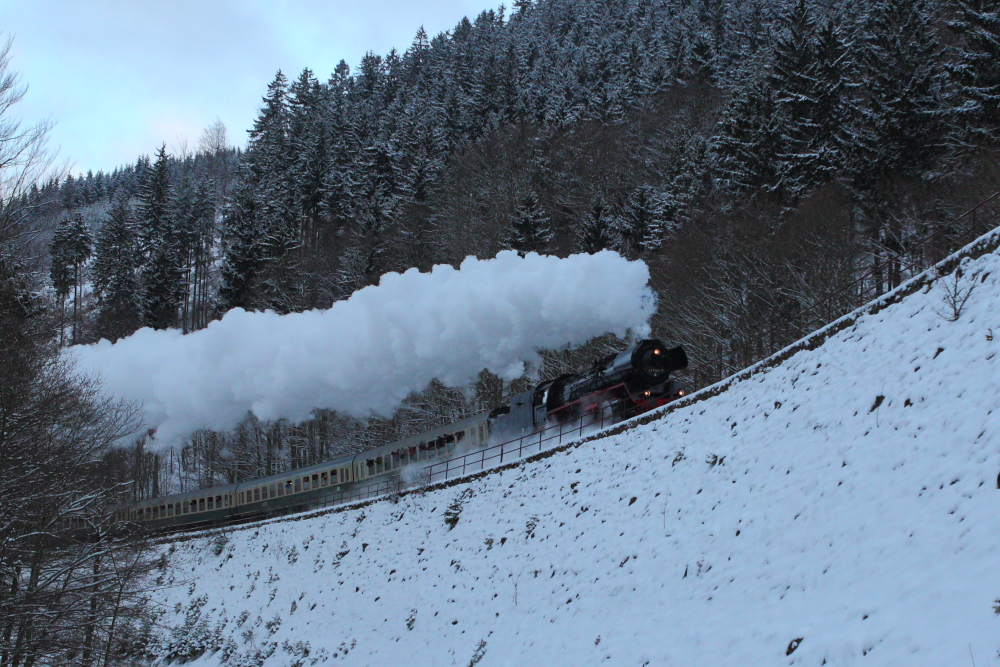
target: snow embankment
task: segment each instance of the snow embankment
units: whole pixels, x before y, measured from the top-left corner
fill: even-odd
[[[959,288],[975,287],[956,322],[944,298],[946,278],[838,333],[821,346],[736,384],[717,397],[675,410],[654,422],[457,486],[300,521],[282,522],[164,547],[161,644],[150,649],[160,656],[189,657],[198,665],[681,665],[990,665],[999,661],[1000,618],[994,608],[1000,595],[1000,367],[1000,257],[992,253],[966,264]]]

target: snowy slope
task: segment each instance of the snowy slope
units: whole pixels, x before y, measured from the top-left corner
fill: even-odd
[[[944,319],[943,280],[837,333],[821,346],[738,383],[716,397],[674,410],[659,420],[464,484],[351,510],[231,532],[227,542],[212,537],[164,546],[162,642],[155,653],[192,656],[196,665],[684,665],[991,665],[1000,662],[1000,617],[993,610],[1000,593],[1000,367],[1000,256],[992,253],[966,264],[964,280],[977,286],[956,323]]]

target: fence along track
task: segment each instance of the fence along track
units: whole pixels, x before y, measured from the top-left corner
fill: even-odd
[[[420,483],[420,488],[406,488],[398,476],[340,493],[334,493],[309,501],[306,509],[288,510],[268,515],[239,516],[207,526],[185,526],[159,531],[154,537],[168,541],[201,537],[214,530],[239,527],[254,528],[275,521],[295,521],[363,506],[391,497],[444,488],[544,458],[596,439],[618,434],[661,418],[675,410],[718,395],[735,384],[781,363],[800,351],[815,349],[831,336],[852,326],[863,315],[876,313],[952,272],[964,258],[975,259],[1000,248],[1000,227],[993,228],[1000,219],[1000,191],[895,255],[897,282],[886,291],[877,266],[842,288],[800,312],[817,314],[841,300],[851,305],[847,313],[815,327],[813,332],[785,347],[770,351],[748,367],[717,379],[717,369],[725,367],[725,354],[704,361],[677,375],[697,390],[662,407],[641,415],[629,414],[615,415],[610,407],[603,407],[599,414],[586,414],[575,420],[550,426],[537,432],[422,467],[412,477]],[[772,327],[757,338],[761,341],[768,340],[771,349],[778,327]],[[979,229],[993,229],[978,239]],[[808,324],[795,325],[799,331],[808,328]],[[902,262],[906,255],[910,255],[908,263]],[[981,221],[984,212],[989,222]]]

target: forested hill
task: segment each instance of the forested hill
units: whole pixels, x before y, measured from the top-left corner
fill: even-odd
[[[406,51],[367,55],[353,72],[343,61],[325,83],[306,70],[291,82],[280,72],[269,86],[224,210],[222,282],[212,301],[222,310],[235,306],[289,311],[326,305],[392,270],[456,261],[469,254],[488,256],[506,247],[560,253],[614,246],[631,255],[669,256],[670,238],[753,206],[776,223],[825,182],[843,184],[854,218],[874,240],[907,233],[885,227],[909,196],[918,195],[937,216],[954,204],[951,193],[978,147],[993,146],[1000,121],[1000,77],[994,65],[1000,53],[996,3],[979,0],[846,2],[670,0],[516,2],[512,12],[489,11],[431,39],[421,30]],[[187,277],[178,269],[174,281],[141,286],[147,297],[139,319],[158,327],[176,324]],[[160,226],[159,201],[178,196],[155,167],[138,169],[161,175],[140,186],[139,227]],[[146,233],[148,246],[135,256],[137,274],[153,259],[152,245],[175,241]],[[178,251],[158,260],[187,268]],[[102,309],[115,307],[113,298],[102,300]]]
[[[772,328],[770,346],[800,336],[804,313],[870,269],[886,290],[898,283],[913,242],[1000,188],[1000,17],[996,0],[540,0],[482,14],[433,39],[420,30],[410,47],[381,56],[369,53],[353,70],[342,62],[325,82],[307,69],[291,79],[279,72],[267,90],[244,153],[208,140],[195,157],[170,158],[165,150],[127,170],[134,186],[82,206],[66,193],[80,187],[80,179],[47,187],[46,221],[58,225],[50,273],[65,316],[75,323],[67,343],[124,336],[140,326],[199,328],[233,306],[288,312],[329,305],[387,272],[493,255],[504,248],[560,254],[609,248],[648,262],[660,300],[653,333],[690,349],[693,363],[720,356],[720,374],[758,359],[761,333]],[[473,407],[451,394],[406,423],[408,429],[455,417]],[[329,454],[327,446],[309,445],[302,461]],[[225,478],[261,472],[248,464]],[[487,405],[510,387],[476,400]]]

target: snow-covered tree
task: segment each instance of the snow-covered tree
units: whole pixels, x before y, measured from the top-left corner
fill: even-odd
[[[98,232],[95,247],[95,258],[92,271],[94,289],[98,302],[97,335],[114,341],[130,334],[141,326],[142,306],[140,295],[139,267],[141,258],[137,225],[127,198],[120,194],[114,200]]]
[[[863,68],[865,101],[854,134],[857,147],[854,168],[857,188],[866,190],[885,178],[913,178],[925,173],[940,150],[944,131],[944,101],[945,71],[941,57],[941,47],[932,23],[932,15],[924,0],[879,0],[873,4],[865,23],[865,40],[860,49]]]
[[[610,208],[600,195],[593,199],[589,208],[578,227],[577,247],[580,251],[592,254],[614,246],[614,240],[613,217]]]
[[[663,240],[663,209],[658,192],[650,186],[642,185],[635,188],[622,203],[613,224],[616,235],[616,247],[624,256],[637,257],[660,246]]]
[[[949,23],[949,27],[960,37],[961,41],[954,49],[954,59],[948,66],[951,77],[958,90],[959,103],[955,110],[960,123],[968,126],[968,133],[974,137],[984,138],[992,143],[1000,139],[1000,34],[1000,4],[995,0],[953,0],[957,10],[957,18]]]
[[[522,255],[529,252],[544,252],[554,235],[550,227],[549,219],[540,205],[537,198],[532,192],[523,197],[516,212],[512,217],[507,239],[508,246]]]
[[[183,243],[172,208],[172,193],[169,172],[168,154],[162,145],[156,156],[156,160],[147,172],[139,199],[137,215],[139,222],[141,248],[143,259],[140,272],[144,324],[157,329],[177,326],[180,307],[185,291],[184,252]]]

